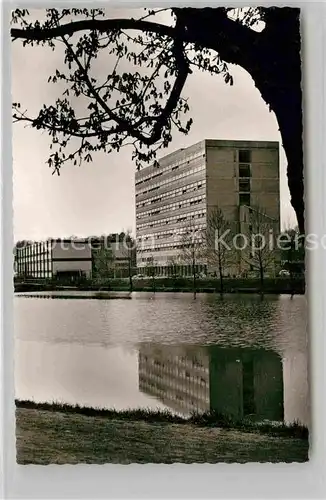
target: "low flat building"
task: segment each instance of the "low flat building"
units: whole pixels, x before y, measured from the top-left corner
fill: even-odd
[[[45,241],[35,242],[28,242],[22,246],[16,247],[15,254],[15,267],[18,277],[40,279],[49,279],[58,278],[72,280],[82,277],[90,278],[92,273],[92,255],[91,246],[88,240],[82,239],[49,239]]]

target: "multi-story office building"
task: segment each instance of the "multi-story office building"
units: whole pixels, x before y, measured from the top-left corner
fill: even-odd
[[[30,242],[15,248],[16,271],[18,276],[40,279],[65,278],[72,279],[83,276],[90,278],[92,270],[92,255],[91,246],[88,240],[56,239],[47,239],[49,240],[38,242]]]
[[[135,174],[136,203],[137,268],[144,268],[150,263],[155,265],[159,274],[165,274],[170,262],[178,260],[182,264],[180,269],[186,274],[192,274],[191,266],[179,258],[184,244],[184,235],[191,230],[196,236],[200,245],[200,234],[206,230],[208,214],[215,208],[221,209],[225,218],[234,224],[234,230],[239,233],[245,218],[241,207],[259,207],[273,222],[279,229],[280,211],[279,182],[279,142],[210,140],[204,140],[194,145],[177,151],[162,158],[152,166],[146,167]],[[198,272],[206,268],[206,260],[198,259]],[[249,266],[239,262],[239,272],[242,266]]]
[[[283,383],[283,372],[282,361],[279,355],[274,352],[257,349],[222,348],[217,346],[198,347],[154,346],[149,344],[140,346],[139,355],[139,389],[143,392],[154,397],[176,412],[186,415],[196,412],[216,411],[217,413],[239,419],[248,416],[258,420],[266,419],[280,421],[284,416]]]

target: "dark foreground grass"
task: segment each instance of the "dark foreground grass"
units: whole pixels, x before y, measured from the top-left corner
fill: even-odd
[[[35,409],[46,411],[77,414],[92,417],[120,420],[135,421],[143,421],[151,423],[171,423],[183,425],[188,424],[204,427],[216,427],[227,429],[239,430],[243,432],[257,432],[274,436],[294,438],[308,440],[308,428],[296,422],[291,424],[287,424],[279,422],[258,422],[248,419],[237,420],[227,416],[222,415],[216,412],[203,413],[194,413],[188,418],[174,414],[167,410],[133,409],[119,411],[112,409],[105,409],[58,403],[38,403],[28,400],[15,400],[16,408]]]
[[[154,411],[145,409],[120,411],[83,407],[57,403],[40,403],[16,400],[17,436],[17,461],[22,464],[79,463],[167,463],[182,462],[186,463],[205,462],[213,463],[222,462],[302,462],[308,460],[308,429],[298,424],[289,425],[267,422],[260,423],[247,420],[233,420],[213,412],[205,414],[194,414],[187,419],[167,411]]]
[[[273,436],[252,431],[252,432],[201,425],[187,421],[176,419],[169,421],[167,415],[156,414],[156,420],[151,416],[135,412],[130,413],[108,412],[95,412],[91,415],[70,411],[58,411],[58,405],[51,411],[28,407],[17,406],[16,416],[17,462],[21,464],[73,464],[84,463],[93,464],[116,463],[120,464],[141,463],[213,463],[224,462],[228,463],[263,462],[304,462],[308,460],[308,440],[302,438]]]

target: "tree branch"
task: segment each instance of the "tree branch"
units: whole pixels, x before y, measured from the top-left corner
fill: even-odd
[[[172,91],[161,114],[157,119],[150,136],[146,136],[141,132],[135,128],[135,125],[113,113],[108,105],[95,89],[90,80],[86,70],[83,67],[68,41],[62,36],[63,41],[78,67],[88,88],[90,94],[100,105],[110,118],[118,124],[120,129],[125,131],[131,136],[149,146],[155,144],[160,138],[162,130],[177,104],[189,72],[189,64],[184,55],[183,48],[183,43],[180,39],[176,39],[174,45],[174,55],[176,60],[177,74]],[[182,27],[177,20],[176,33],[182,33]]]
[[[15,39],[21,39],[33,41],[43,41],[68,35],[70,36],[80,31],[97,31],[101,33],[113,31],[119,31],[125,29],[139,30],[145,32],[150,32],[171,37],[175,37],[175,28],[163,24],[140,20],[130,19],[107,19],[103,20],[93,19],[87,19],[79,21],[75,21],[52,28],[46,28],[38,27],[21,29],[17,28],[11,28],[11,37]]]
[[[74,137],[81,138],[85,138],[98,137],[98,132],[80,132],[70,131],[69,129],[69,135]],[[14,119],[13,123],[25,121],[30,123],[33,125],[31,126],[36,126],[37,120],[37,118],[30,118],[22,114],[19,117],[17,114],[13,114],[13,119]],[[50,124],[49,125],[43,124],[47,128],[52,131],[66,133],[67,135],[67,129],[62,127],[58,127],[54,125]],[[110,133],[116,133],[116,128],[115,130]]]
[[[240,51],[257,42],[260,34],[238,22],[228,18],[226,8],[176,8],[172,10],[183,24],[185,29],[181,31],[175,27],[149,21],[133,19],[88,19],[72,22],[51,28],[34,27],[21,29],[17,28],[11,28],[11,38],[35,41],[44,41],[67,35],[71,36],[80,31],[97,31],[101,33],[124,30],[137,30],[154,33],[172,38],[180,37],[184,41],[211,48],[220,52],[222,58],[231,63],[238,64],[237,58]]]

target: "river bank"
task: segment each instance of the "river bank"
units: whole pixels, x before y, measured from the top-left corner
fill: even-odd
[[[21,402],[17,401],[16,410],[17,463],[22,464],[64,464],[91,463],[95,464],[114,463],[124,464],[135,463],[175,463],[262,462],[303,462],[308,460],[308,432],[304,427],[295,425],[290,426],[267,424],[244,424],[212,415],[204,417],[199,416],[186,420],[166,412],[128,411],[123,412],[109,411],[63,405],[39,404],[27,401]]]
[[[56,282],[16,282],[14,286],[15,293],[51,291],[67,291],[72,290],[102,292],[100,291],[123,292],[130,291],[130,284],[128,279],[111,279],[99,284],[90,281],[77,284],[73,286]],[[194,291],[194,284],[192,279],[180,278],[173,280],[172,278],[150,279],[133,280],[132,285],[132,291],[139,292],[164,292],[175,293],[182,292],[187,293]],[[305,294],[305,286],[304,279],[300,278],[291,281],[287,278],[265,278],[263,290],[265,294]],[[261,293],[261,285],[258,279],[233,279],[229,278],[224,280],[223,285],[223,293],[248,293],[257,294]],[[221,285],[218,279],[201,279],[196,281],[196,293],[221,293]]]

